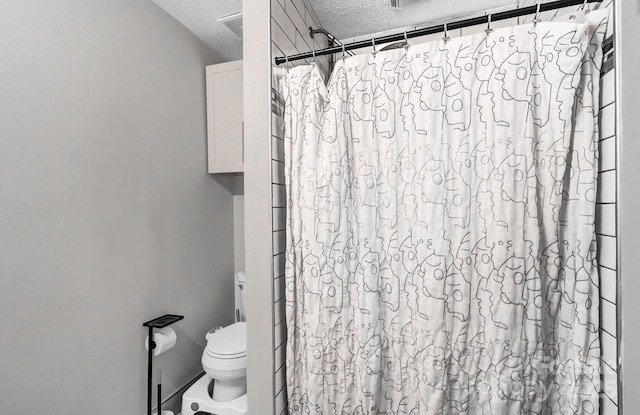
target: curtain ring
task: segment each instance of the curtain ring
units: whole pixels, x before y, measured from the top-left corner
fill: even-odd
[[[346,51],[346,46],[343,42],[342,47],[342,57],[343,61],[345,59]]]
[[[312,50],[313,56],[312,54],[313,60],[313,64],[317,64],[316,55],[316,50],[314,49]]]
[[[372,54],[374,57],[377,53],[375,42],[375,38],[372,38],[371,40],[373,49]]]
[[[488,18],[487,29],[485,31],[486,34],[488,35],[493,32],[493,29],[491,27],[491,21],[492,15],[490,14],[488,14]]]
[[[444,35],[443,40],[445,43],[449,41],[450,39],[449,35],[448,37],[448,32],[447,23],[444,23]]]
[[[540,5],[541,7],[540,1],[538,1],[536,7],[536,12],[533,23],[534,23],[534,27],[536,26],[539,21],[540,23]]]
[[[404,49],[408,51],[409,47],[408,37],[407,35],[407,31],[405,31],[404,34],[404,38],[405,44]]]

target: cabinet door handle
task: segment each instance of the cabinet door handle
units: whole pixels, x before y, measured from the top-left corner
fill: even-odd
[[[241,148],[242,152],[241,158],[243,163],[244,163],[244,122],[241,122],[242,128],[242,150]]]

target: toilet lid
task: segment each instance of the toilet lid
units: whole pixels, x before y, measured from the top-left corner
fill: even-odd
[[[207,353],[212,356],[217,356],[221,357],[234,358],[246,356],[246,322],[239,322],[230,325],[219,330],[212,334],[209,338],[206,348]]]

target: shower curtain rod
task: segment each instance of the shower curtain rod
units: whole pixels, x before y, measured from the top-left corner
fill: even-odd
[[[412,38],[443,32],[446,30],[452,30],[489,23],[489,18],[493,22],[569,7],[583,4],[600,2],[603,0],[560,0],[556,1],[520,8],[452,22],[380,37],[345,44],[342,46],[335,46],[315,51],[311,51],[288,56],[276,57],[275,60],[276,65],[303,59],[312,58],[318,56],[326,55],[367,47],[375,43],[375,45],[401,41]]]

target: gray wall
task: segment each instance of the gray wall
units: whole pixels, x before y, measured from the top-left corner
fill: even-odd
[[[245,270],[244,239],[244,195],[233,195],[234,235],[234,272],[243,271]]]
[[[0,0],[0,291],[0,413],[95,414],[142,414],[146,404],[146,358],[142,322],[167,312],[183,313],[186,319],[175,326],[179,344],[156,360],[164,369],[165,390],[168,395],[201,371],[200,359],[206,330],[214,325],[230,323],[233,317],[233,195],[206,173],[204,66],[219,59],[192,35],[149,0],[13,0]]]
[[[618,20],[617,41],[619,53],[618,57],[620,81],[618,85],[618,100],[620,104],[619,115],[621,138],[619,157],[621,172],[619,182],[621,188],[619,201],[621,218],[620,219],[621,246],[620,259],[621,271],[622,337],[622,373],[623,377],[622,404],[623,411],[629,414],[636,413],[640,405],[640,395],[637,391],[640,386],[640,331],[638,327],[638,315],[640,315],[640,302],[637,297],[640,292],[640,279],[638,275],[640,267],[639,255],[640,251],[640,217],[639,213],[640,197],[638,190],[638,183],[640,179],[640,142],[638,135],[638,102],[640,95],[640,81],[637,76],[640,66],[640,48],[638,44],[640,37],[640,2],[636,0],[616,0],[618,8]]]

